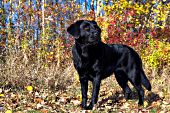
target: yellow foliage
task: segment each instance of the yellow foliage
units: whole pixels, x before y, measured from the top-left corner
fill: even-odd
[[[4,94],[0,94],[0,97],[4,97],[5,95]]]
[[[155,26],[163,29],[165,26],[166,20],[168,16],[170,9],[170,4],[163,4],[160,2],[158,2],[158,3],[154,0],[151,2],[153,3],[147,2],[143,5],[144,4],[140,4],[132,2],[131,1],[127,2],[127,0],[121,0],[117,1],[114,1],[113,5],[109,6],[104,6],[105,16],[108,16],[113,13],[116,16],[118,13],[119,17],[118,17],[121,21],[125,15],[122,15],[122,13],[128,9],[133,10],[135,11],[137,16],[133,17],[134,19],[139,16],[142,15],[143,15],[147,18],[145,20],[141,20],[145,23],[143,26],[150,27],[154,28]],[[131,23],[135,23],[138,26],[142,25],[137,21],[130,20]],[[153,7],[152,3],[153,4],[157,4],[157,7]],[[155,15],[153,16],[147,16],[148,14],[151,15]],[[159,22],[163,23],[161,24],[161,26]],[[140,17],[139,19],[141,19]]]
[[[6,113],[12,113],[12,111],[11,110],[7,110],[7,111],[4,112]]]
[[[146,101],[144,101],[144,107],[146,108],[148,106],[148,102]]]

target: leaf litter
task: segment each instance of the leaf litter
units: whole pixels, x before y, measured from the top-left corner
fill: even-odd
[[[32,86],[26,86],[25,89],[18,91],[13,91],[8,89],[4,89],[0,88],[0,112],[11,113],[15,112],[18,113],[25,113],[33,111],[35,111],[35,113],[49,113],[66,112],[73,113],[78,112],[76,113],[82,112],[89,113],[93,112],[88,110],[83,110],[80,106],[81,100],[81,96],[80,87],[79,83],[75,83],[70,86],[64,91],[55,91],[48,89],[41,89],[37,90]],[[145,99],[144,106],[138,106],[137,101],[138,103],[138,98],[136,93],[135,91],[133,95],[132,93],[133,98],[127,101],[124,98],[123,93],[121,89],[117,84],[113,88],[113,84],[108,84],[107,79],[106,81],[102,83],[98,102],[95,106],[93,110],[95,112],[135,112],[133,113],[139,112],[143,113],[153,111],[165,112],[169,112],[170,110],[170,101],[166,98],[170,98],[163,93],[165,92],[156,92],[156,93],[145,91]],[[90,99],[91,91],[91,87],[89,89],[88,96]],[[89,104],[89,99],[88,102]]]

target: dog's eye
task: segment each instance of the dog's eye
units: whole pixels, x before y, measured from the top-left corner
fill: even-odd
[[[90,28],[89,27],[85,27],[84,30],[90,30]]]

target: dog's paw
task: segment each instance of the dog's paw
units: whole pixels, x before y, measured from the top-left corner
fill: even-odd
[[[143,101],[139,101],[138,104],[140,106],[144,105],[143,104]]]
[[[125,93],[124,95],[126,100],[129,100],[131,97],[131,93]]]
[[[90,105],[86,107],[86,110],[93,110],[97,109],[97,104],[88,104]]]
[[[86,110],[92,110],[93,108],[94,107],[90,105],[86,107]]]
[[[80,104],[80,106],[82,109],[86,109],[88,107],[85,105]]]
[[[86,103],[82,102],[80,105],[80,106],[82,109],[86,109],[87,107]]]
[[[80,105],[81,108],[85,109],[87,107],[86,100],[83,99]]]

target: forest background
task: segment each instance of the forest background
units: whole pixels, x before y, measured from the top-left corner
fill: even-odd
[[[102,82],[99,100],[99,103],[94,111],[95,112],[101,111],[106,112],[116,112],[121,111],[128,112],[132,111],[137,112],[165,112],[170,111],[170,81],[169,77],[170,73],[170,0],[87,0],[1,0],[0,3],[0,111],[8,113],[13,112],[24,112],[37,113],[41,112],[46,113],[51,112],[80,112],[81,110],[80,106],[81,96],[79,80],[78,76],[73,66],[72,61],[71,48],[74,43],[74,39],[65,31],[69,25],[77,20],[82,19],[95,20],[102,29],[102,41],[106,43],[119,43],[128,45],[135,49],[142,58],[144,69],[153,87],[152,92],[145,92],[146,97],[144,107],[140,108],[137,105],[136,100],[137,98],[135,90],[131,101],[125,101],[120,88],[116,82],[114,76],[111,77]],[[90,98],[90,90],[88,95]]]

